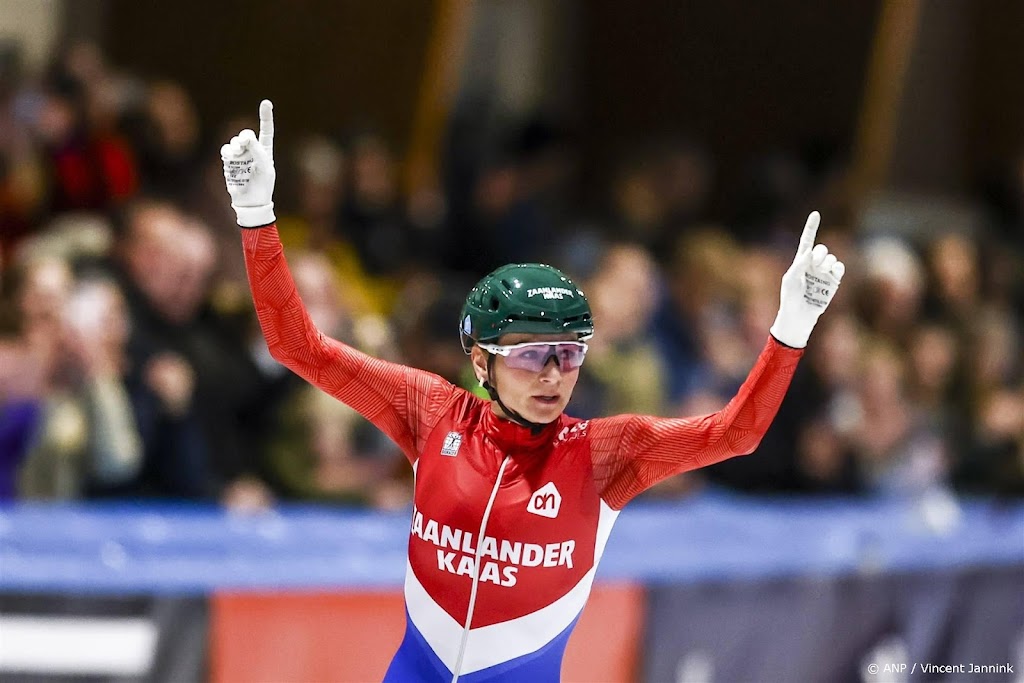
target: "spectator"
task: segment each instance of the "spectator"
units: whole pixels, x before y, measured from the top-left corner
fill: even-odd
[[[98,99],[101,94],[87,91],[87,86],[69,74],[59,72],[47,83],[34,124],[34,131],[44,151],[48,184],[50,210],[54,212],[73,210],[107,210],[115,207],[133,195],[138,188],[138,174],[133,153],[118,132],[108,127],[94,127],[89,115],[90,95]]]
[[[989,308],[979,312],[969,338],[972,351],[968,359],[967,395],[970,400],[967,408],[973,427],[972,440],[966,446],[955,473],[956,482],[962,489],[972,491],[993,491],[1019,494],[1024,491],[1024,450],[1020,447],[1024,436],[1022,417],[1024,403],[1024,362],[1020,359],[1024,346],[1020,323],[1009,311]]]
[[[780,411],[779,432],[766,435],[767,446],[779,452],[787,449],[788,444],[794,444],[795,456],[794,488],[798,491],[818,493],[855,493],[863,491],[863,478],[849,434],[859,417],[857,390],[859,360],[864,351],[864,333],[859,323],[853,316],[846,314],[830,318],[819,332],[821,341],[809,354],[808,371],[795,378],[799,391],[794,391],[794,403],[785,403]]]
[[[32,96],[25,90],[19,50],[4,42],[0,47],[0,246],[8,254],[18,240],[28,234],[40,217],[45,196],[44,169],[41,151],[33,143],[32,134],[26,114]]]
[[[662,356],[668,363],[668,398],[675,405],[693,396],[705,382],[706,369],[703,343],[701,337],[702,321],[729,306],[738,294],[737,284],[732,278],[735,264],[742,254],[738,245],[723,229],[708,226],[680,237],[672,253],[670,265],[667,269],[666,293],[655,319],[655,329]]]
[[[655,264],[649,253],[637,245],[620,244],[612,246],[606,251],[594,276],[587,284],[586,288],[596,320],[600,321],[603,332],[591,342],[586,365],[581,370],[579,383],[570,412],[581,417],[626,413],[658,415],[665,414],[667,407],[667,396],[665,364],[649,333],[653,316],[659,302],[660,284]]]
[[[374,133],[364,132],[353,137],[350,147],[350,173],[344,178],[348,183],[343,199],[337,226],[338,234],[354,247],[360,263],[372,281],[375,310],[382,313],[390,312],[402,279],[409,267],[413,249],[411,230],[399,196],[394,155],[384,140]]]
[[[40,425],[45,421],[50,397],[58,390],[61,365],[60,347],[62,334],[61,315],[63,302],[71,291],[73,280],[70,269],[64,261],[53,257],[24,262],[19,268],[20,281],[14,286],[10,306],[13,310],[10,330],[0,342],[0,443],[0,498],[9,498],[14,494],[18,472],[33,443]]]
[[[932,241],[928,248],[928,265],[931,275],[932,290],[929,303],[931,307],[950,322],[962,329],[970,326],[973,314],[979,308],[982,282],[978,268],[978,248],[975,241],[963,235],[950,233]]]
[[[907,344],[916,321],[921,315],[927,282],[924,268],[918,255],[907,243],[897,238],[881,237],[872,239],[863,246],[862,262],[866,269],[857,296],[858,312],[871,332],[899,344]]]
[[[239,426],[251,401],[259,401],[260,379],[236,332],[207,307],[210,281],[217,258],[213,240],[205,226],[187,217],[170,204],[150,201],[136,203],[126,211],[117,264],[131,315],[132,331],[129,349],[133,381],[137,387],[136,412],[146,451],[147,470],[143,475],[143,493],[194,498],[216,498],[245,505],[263,505],[269,502],[265,488],[255,479],[256,465]]]
[[[353,313],[383,313],[386,302],[390,297],[388,284],[382,285],[380,280],[369,275],[354,244],[338,230],[337,222],[347,195],[348,159],[342,149],[329,139],[317,136],[307,139],[299,145],[293,161],[295,166],[294,183],[286,197],[281,220],[282,239],[285,245],[323,253],[328,258],[345,293],[346,304]],[[233,242],[237,241],[237,235],[232,235]],[[237,252],[234,242],[231,249]]]
[[[134,125],[133,145],[138,155],[142,191],[149,195],[185,203],[193,198],[202,179],[203,142],[198,114],[189,93],[179,84],[171,81],[159,81],[148,85],[143,109]]]
[[[852,421],[848,435],[869,489],[877,494],[907,496],[923,494],[927,491],[947,484],[950,466],[948,448],[935,428],[927,422],[918,407],[910,401],[907,390],[906,361],[890,343],[878,341],[868,347],[862,359],[857,391],[856,419]]]
[[[574,220],[571,156],[563,133],[537,117],[504,125],[492,102],[459,101],[446,143],[444,200],[427,184],[409,198],[397,181],[402,156],[372,132],[355,136],[348,150],[318,135],[295,145],[293,187],[281,193],[279,228],[288,250],[303,248],[329,261],[342,296],[323,310],[339,305],[341,333],[473,389],[470,367],[447,344],[453,307],[445,291],[466,289],[450,270],[481,272],[509,259],[555,259],[590,280],[596,308],[604,298],[659,302],[648,330],[644,306],[620,307],[598,317],[603,333],[581,380],[572,411],[592,416],[620,410],[697,413],[715,410],[733,389],[771,312],[780,265],[772,249],[778,225],[789,225],[802,196],[856,210],[835,145],[781,148],[751,159],[738,192],[725,185],[706,142],[669,136],[629,151],[606,189],[615,228]],[[17,50],[0,51],[0,257],[16,264],[0,319],[0,495],[11,495],[25,453],[37,453],[55,412],[79,414],[84,445],[95,426],[86,351],[115,343],[73,335],[63,297],[102,299],[116,312],[117,292],[91,270],[112,245],[102,211],[120,207],[134,226],[118,235],[114,272],[132,324],[120,383],[129,398],[143,453],[136,473],[106,480],[89,469],[91,446],[81,448],[66,495],[177,495],[268,504],[259,444],[281,437],[269,427],[292,415],[292,437],[309,440],[329,411],[311,404],[290,413],[278,403],[289,381],[250,344],[251,309],[233,213],[225,202],[221,163],[203,151],[204,115],[185,86],[164,79],[146,82],[112,67],[93,43],[69,45],[43,77],[21,69]],[[1022,348],[1024,169],[1020,156],[1006,159],[981,196],[988,221],[970,233],[878,235],[840,247],[852,273],[819,334],[830,341],[812,348],[756,457],[730,462],[706,472],[719,484],[750,491],[846,492],[914,489],[912,471],[973,493],[1021,491]],[[629,383],[601,374],[603,356],[639,359]],[[381,447],[351,425],[343,430],[356,461]],[[386,474],[377,500],[400,504],[403,498]],[[864,411],[881,411],[878,430],[869,430]],[[256,123],[229,122],[231,132]],[[398,291],[404,306],[391,308]]]
[[[965,388],[964,372],[960,339],[950,326],[940,323],[923,323],[914,330],[907,350],[910,398],[925,412],[927,419],[939,429],[951,444],[962,446],[965,438],[966,421],[961,418],[962,411],[958,410],[958,395],[962,396]]]
[[[613,178],[611,194],[613,203],[611,210],[623,236],[659,253],[665,253],[657,247],[664,247],[664,233],[668,209],[665,196],[660,191],[659,182],[662,178],[656,155],[647,147],[639,146],[629,152],[621,162]]]
[[[125,379],[128,323],[121,294],[112,282],[105,280],[86,280],[78,284],[68,300],[63,316],[65,353],[69,363],[63,382],[49,393],[45,416],[20,472],[20,490],[24,496],[36,498],[76,498],[84,496],[119,494],[130,490],[142,467],[143,449]]]
[[[659,162],[660,172],[657,179],[660,194],[663,199],[666,222],[676,233],[709,220],[710,194],[714,186],[715,170],[708,151],[700,144],[688,139],[675,139],[667,141]],[[656,254],[664,253],[663,249],[657,249]]]
[[[471,287],[473,283],[466,283],[458,274],[445,274],[430,276],[424,274],[409,280],[403,292],[403,314],[395,317],[401,336],[402,356],[405,362],[438,374],[454,384],[486,397],[486,392],[480,387],[461,349],[452,347],[450,340],[452,330],[457,328],[458,315],[464,299],[459,295]]]
[[[316,389],[289,372],[273,410],[269,411],[269,428],[264,428],[262,438],[266,472],[283,496],[294,499],[365,505],[378,503],[392,505],[386,484],[393,471],[401,471],[402,456],[380,431],[353,410]],[[381,349],[363,339],[354,339],[357,328],[345,307],[329,262],[321,255],[306,252],[293,259],[293,276],[307,309],[318,328],[336,338],[351,339],[369,352],[379,353]],[[378,492],[389,500],[377,500]]]

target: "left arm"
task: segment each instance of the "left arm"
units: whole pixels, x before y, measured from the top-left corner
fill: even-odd
[[[722,410],[708,416],[674,419],[629,415],[593,420],[591,436],[591,455],[600,496],[615,509],[620,509],[638,494],[673,475],[717,463],[728,458],[753,452],[774,420],[814,326],[832,299],[845,272],[845,266],[823,245],[814,246],[820,215],[813,211],[808,218],[793,262],[782,279],[779,314],[771,328],[771,336],[739,392]]]
[[[591,424],[592,461],[601,497],[613,508],[620,509],[634,497],[663,480],[680,473],[714,464],[735,456],[749,454],[755,450],[773,420],[786,393],[803,350],[786,347],[773,338],[769,338],[755,365],[736,395],[721,411],[705,416],[682,418],[662,418],[638,415],[624,415],[593,420]]]

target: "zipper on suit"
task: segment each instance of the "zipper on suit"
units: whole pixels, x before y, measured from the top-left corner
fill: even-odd
[[[499,469],[496,480],[483,514],[477,540],[474,562],[473,580],[464,628],[458,656],[453,673],[452,683],[457,683],[463,663],[467,647],[478,589],[480,569],[480,562],[482,555],[483,541],[491,510],[502,480],[505,469],[511,457],[506,455]]]

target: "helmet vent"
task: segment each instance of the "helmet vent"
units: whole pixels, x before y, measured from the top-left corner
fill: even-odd
[[[512,291],[513,287],[510,282],[506,279],[501,279],[501,283],[507,290]]]
[[[500,300],[496,297],[492,296],[489,302],[489,311],[495,312],[499,310],[500,306]]]
[[[511,322],[518,321],[544,323],[549,323],[550,319],[540,316],[522,315],[515,314],[508,316],[507,320]]]

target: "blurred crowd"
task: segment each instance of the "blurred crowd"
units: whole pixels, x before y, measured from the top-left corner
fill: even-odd
[[[429,370],[477,391],[457,339],[460,302],[477,278],[504,261],[537,260],[557,264],[583,286],[594,308],[596,333],[568,413],[585,418],[628,412],[673,416],[713,413],[731,399],[762,347],[777,309],[780,282],[809,209],[822,210],[822,239],[848,264],[844,285],[816,330],[777,420],[755,454],[664,482],[649,496],[679,496],[707,484],[760,493],[914,496],[938,489],[970,494],[1024,495],[1024,161],[978,182],[973,202],[983,220],[972,230],[934,230],[926,234],[864,229],[850,192],[848,159],[815,145],[751,157],[742,189],[723,197],[713,153],[704,141],[671,136],[639,142],[624,149],[589,207],[580,199],[578,158],[569,131],[541,117],[509,118],[482,102],[460,101],[448,125],[435,183],[402,184],[402,160],[390,142],[370,127],[278,138],[276,203],[283,242],[301,295],[322,331],[378,356]],[[93,44],[69,46],[43,74],[26,73],[10,49],[0,56],[0,499],[186,498],[250,509],[296,500],[394,508],[409,504],[411,474],[404,458],[387,438],[353,411],[304,383],[270,358],[252,312],[234,217],[222,179],[219,145],[254,119],[208,122],[180,83],[143,79],[109,64]]]

